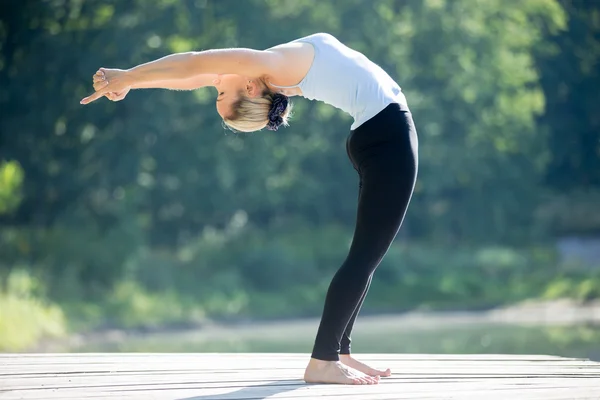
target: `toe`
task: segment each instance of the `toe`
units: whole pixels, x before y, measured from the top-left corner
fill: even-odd
[[[373,382],[373,378],[369,376],[366,376],[362,377],[362,378],[366,384],[372,384]]]
[[[382,370],[373,369],[370,371],[370,375],[373,376],[381,376],[386,377],[391,375],[391,371],[390,369]]]

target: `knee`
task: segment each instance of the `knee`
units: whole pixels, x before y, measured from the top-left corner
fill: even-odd
[[[381,252],[377,252],[372,254],[361,257],[349,257],[343,264],[340,269],[340,272],[345,273],[349,276],[351,276],[354,281],[359,282],[365,281],[369,279],[380,263],[382,258]]]

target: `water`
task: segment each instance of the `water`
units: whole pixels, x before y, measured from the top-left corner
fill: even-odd
[[[353,352],[358,353],[427,353],[450,354],[540,354],[593,359],[600,361],[600,325],[586,324],[560,325],[533,325],[479,322],[459,319],[430,318],[409,321],[401,318],[387,317],[359,318],[353,336]],[[126,334],[118,333],[70,344],[58,351],[83,352],[281,352],[310,353],[318,322],[316,320],[260,323],[222,327],[207,327],[193,331],[147,334]]]

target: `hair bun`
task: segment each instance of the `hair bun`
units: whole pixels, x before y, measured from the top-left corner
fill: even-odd
[[[272,106],[268,114],[268,118],[267,129],[275,131],[283,124],[283,120],[282,116],[286,109],[288,105],[288,97],[282,94],[278,93],[273,96]]]

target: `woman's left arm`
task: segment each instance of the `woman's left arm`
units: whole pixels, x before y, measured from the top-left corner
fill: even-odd
[[[163,81],[184,80],[191,79],[199,75],[214,74],[236,74],[257,77],[269,75],[273,72],[282,68],[283,58],[279,53],[268,50],[238,49],[220,49],[197,52],[175,53],[147,63],[139,65],[114,76],[108,78],[103,86],[97,88],[95,93],[81,101],[82,104],[87,104],[101,97],[107,92],[120,92],[128,88],[139,87],[146,87],[154,82]]]
[[[157,79],[184,79],[203,74],[235,74],[256,77],[264,75],[276,68],[281,61],[281,57],[278,53],[268,50],[257,50],[242,48],[234,49],[220,49],[197,52],[176,53],[148,63],[142,64],[133,68],[128,71],[130,78],[140,82]]]

